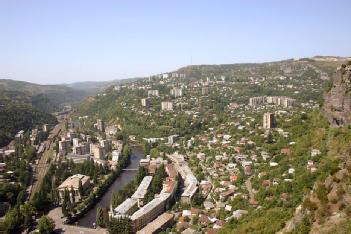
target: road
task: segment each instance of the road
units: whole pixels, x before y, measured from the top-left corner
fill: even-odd
[[[31,199],[33,199],[34,195],[39,189],[43,180],[43,179],[47,172],[50,167],[50,165],[53,160],[50,160],[50,162],[48,162],[49,157],[51,157],[54,151],[55,142],[56,138],[60,132],[64,129],[65,121],[61,121],[63,122],[58,123],[50,133],[49,139],[45,141],[45,143],[46,147],[44,152],[42,153],[36,168],[35,174],[33,175],[36,180],[34,180],[31,191],[30,198]]]
[[[70,225],[63,224],[63,220],[61,219],[62,215],[63,217],[61,207],[57,207],[49,212],[48,215],[50,217],[54,220],[55,224],[55,231],[58,233],[77,234],[106,234],[108,233],[106,229],[99,228],[95,229],[78,226]]]
[[[252,187],[251,180],[252,176],[250,177],[245,181],[245,185],[249,193],[249,197],[251,201],[254,201],[255,199],[255,192],[254,192]]]

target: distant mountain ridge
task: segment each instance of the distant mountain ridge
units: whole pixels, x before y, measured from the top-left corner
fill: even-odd
[[[81,101],[85,97],[88,95],[88,92],[83,90],[78,90],[62,85],[43,85],[26,82],[22,81],[18,81],[7,79],[0,79],[0,102],[11,102],[16,101],[16,103],[23,103],[28,104],[42,111],[49,113],[57,111],[64,105],[67,104]]]
[[[90,94],[94,94],[97,92],[103,91],[105,89],[113,85],[123,84],[136,81],[143,78],[128,78],[124,79],[107,81],[88,81],[76,82],[67,84],[63,84],[64,86],[79,90],[85,90],[89,92]]]

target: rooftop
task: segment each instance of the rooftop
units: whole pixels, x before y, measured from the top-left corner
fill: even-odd
[[[182,195],[182,196],[189,197],[193,196],[197,190],[198,188],[196,183],[192,183],[188,185]]]
[[[143,179],[135,192],[131,197],[135,199],[139,199],[144,198],[144,197],[147,192],[147,190],[151,182],[153,177],[151,176],[145,176]]]
[[[159,196],[156,197],[151,201],[134,213],[131,217],[131,219],[132,221],[137,219],[148,213],[163,202],[171,195],[167,193],[160,193]]]
[[[135,199],[127,198],[126,200],[114,209],[114,211],[116,214],[117,215],[125,215],[131,208],[137,204],[137,201]]]
[[[159,216],[153,221],[146,226],[144,228],[137,232],[137,234],[144,234],[155,233],[157,230],[170,221],[174,218],[174,215],[170,213],[163,213],[163,214]]]
[[[79,187],[79,181],[81,181],[83,185],[89,181],[90,179],[90,177],[85,175],[79,174],[77,174],[67,178],[58,188],[59,189],[63,189],[68,188],[69,190],[72,186],[74,189],[78,189]]]

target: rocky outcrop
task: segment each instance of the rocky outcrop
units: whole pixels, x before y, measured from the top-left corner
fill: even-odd
[[[325,95],[325,99],[322,111],[330,123],[330,124],[334,126],[349,125],[351,124],[351,65],[344,65],[339,67],[336,72],[332,80],[333,82],[331,87],[329,91]]]

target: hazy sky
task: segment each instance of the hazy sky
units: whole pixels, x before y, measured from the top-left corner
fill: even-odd
[[[149,75],[173,70],[189,64],[192,58],[192,64],[210,64],[269,61],[282,59],[320,55],[351,56],[351,47],[350,0],[227,0],[158,0],[116,0],[112,1],[96,0],[58,0],[54,1],[10,0],[0,0],[0,78],[16,79],[40,83],[58,83],[91,80],[107,80]]]

